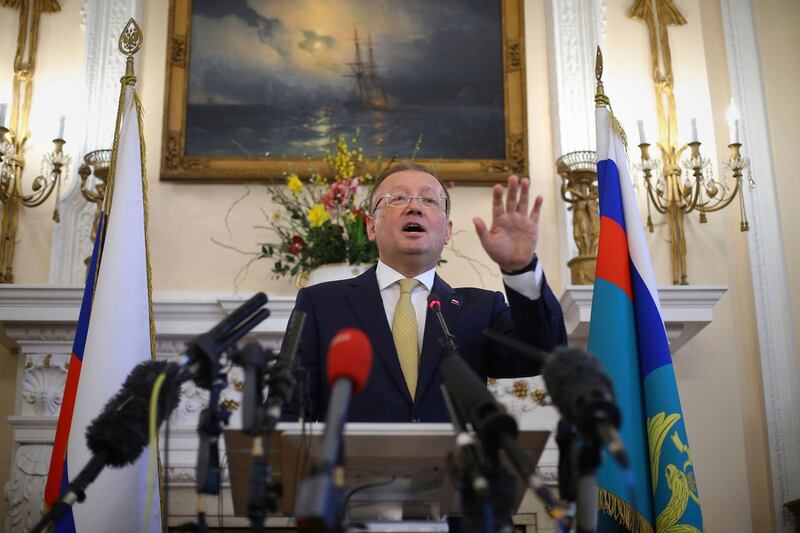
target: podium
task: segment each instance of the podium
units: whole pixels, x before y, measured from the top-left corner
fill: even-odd
[[[348,505],[350,519],[371,520],[429,520],[460,514],[458,486],[448,466],[448,455],[457,456],[454,431],[451,424],[403,423],[350,423],[345,426],[344,444],[345,466],[345,494],[352,493]],[[325,424],[280,423],[272,435],[266,451],[272,470],[272,480],[282,482],[283,494],[278,503],[279,512],[292,516],[298,484],[308,475],[315,452],[322,440]],[[235,516],[246,516],[252,437],[239,430],[225,430],[225,438]],[[538,462],[550,432],[545,430],[520,428],[518,442],[534,464]],[[513,509],[518,509],[527,488],[519,481]]]

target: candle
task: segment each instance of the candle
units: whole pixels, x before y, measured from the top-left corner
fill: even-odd
[[[644,126],[644,123],[642,119],[638,119],[640,120],[637,120],[637,124],[639,133],[639,138],[640,144],[647,144]]]
[[[8,105],[7,103],[0,103],[0,127],[4,127],[5,125],[6,114]]]
[[[699,137],[697,127],[697,123],[696,118],[691,118],[691,142],[699,142]]]
[[[730,144],[735,144],[740,143],[740,113],[733,99],[731,99],[731,102],[726,113],[726,119],[728,123]]]
[[[63,139],[64,137],[65,121],[66,117],[62,114],[59,118],[59,125],[57,139]]]

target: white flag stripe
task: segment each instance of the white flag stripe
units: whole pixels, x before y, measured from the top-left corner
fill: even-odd
[[[108,400],[118,391],[129,372],[139,363],[151,359],[150,318],[145,241],[144,209],[139,128],[133,96],[134,88],[127,87],[118,150],[113,196],[87,337],[68,448],[69,474],[73,478],[91,457],[84,438],[86,429]],[[139,531],[146,496],[147,454],[147,449],[134,465],[120,469],[106,468],[88,489],[86,501],[73,507],[77,533],[119,530],[120,526],[129,531]],[[155,505],[149,531],[161,531],[159,506]]]
[[[635,194],[628,164],[627,154],[620,138],[613,130],[608,109],[604,108],[596,108],[597,137],[597,160],[613,160],[617,167],[619,174],[623,213],[625,222],[629,253],[635,268],[647,287],[658,309],[659,315],[664,316],[661,312],[660,302],[653,269],[640,216],[638,204]]]

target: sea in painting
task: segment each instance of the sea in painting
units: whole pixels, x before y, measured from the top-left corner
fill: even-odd
[[[350,138],[358,132],[358,142],[368,157],[411,157],[431,159],[501,159],[505,158],[501,14],[499,1],[463,0],[193,0],[188,97],[186,113],[186,156],[278,158],[320,157],[328,153],[339,134]]]

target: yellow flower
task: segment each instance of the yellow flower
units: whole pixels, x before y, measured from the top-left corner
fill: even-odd
[[[300,193],[303,189],[303,184],[298,175],[293,173],[287,177],[287,184],[292,193],[296,195]]]
[[[324,205],[320,204],[316,204],[308,213],[308,217],[312,227],[318,227],[322,225],[326,221],[330,220],[330,215]]]

